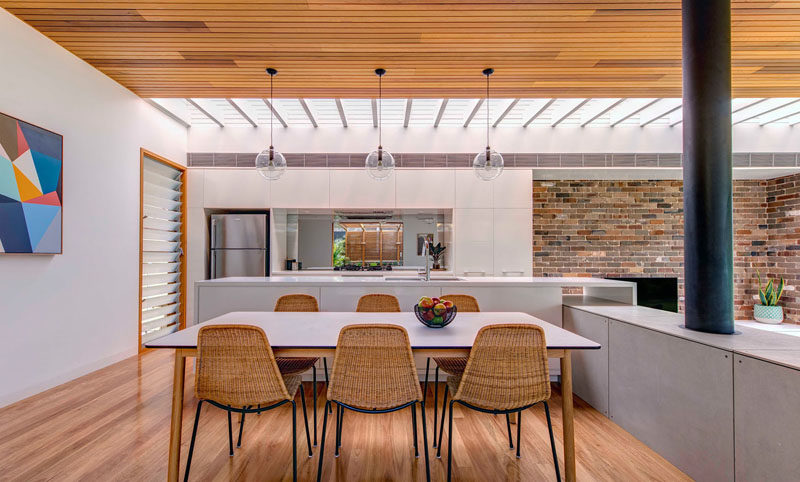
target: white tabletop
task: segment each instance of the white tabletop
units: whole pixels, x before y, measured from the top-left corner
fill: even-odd
[[[301,348],[330,349],[335,348],[340,329],[348,324],[387,323],[399,325],[407,329],[412,348],[467,349],[471,347],[479,329],[486,325],[504,323],[528,323],[538,325],[544,329],[547,347],[551,349],[600,349],[599,344],[525,313],[503,312],[459,313],[450,325],[440,329],[429,328],[421,324],[412,312],[389,313],[317,312],[231,312],[166,336],[148,342],[145,346],[149,348],[196,348],[198,331],[203,325],[226,324],[243,324],[259,326],[264,330],[272,347],[287,349]]]

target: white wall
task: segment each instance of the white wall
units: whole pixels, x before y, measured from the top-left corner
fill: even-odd
[[[569,126],[516,128],[499,126],[492,131],[492,145],[502,152],[563,153],[666,153],[682,151],[682,130],[680,125],[675,127],[657,126],[584,127]],[[369,152],[375,148],[377,129],[369,127],[350,127],[346,128],[326,126],[318,129],[301,127],[279,128],[275,131],[275,146],[284,153],[358,153]],[[383,126],[384,145],[392,152],[423,152],[476,153],[486,145],[481,129],[456,127],[411,127]],[[259,152],[270,135],[268,128],[240,126],[193,126],[189,131],[189,152]],[[763,127],[744,124],[733,126],[733,152],[800,152],[800,126],[768,125]]]
[[[0,8],[0,65],[4,66],[0,79],[0,111],[59,133],[64,137],[64,183],[63,254],[54,256],[0,255],[0,407],[136,353],[138,324],[139,148],[143,147],[177,162],[186,162],[187,131],[130,92]]]

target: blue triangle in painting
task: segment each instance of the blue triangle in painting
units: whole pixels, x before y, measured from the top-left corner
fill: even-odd
[[[61,161],[37,151],[31,150],[32,155],[37,174],[42,191],[45,194],[56,190],[59,185],[59,179],[61,172]]]
[[[32,251],[28,235],[28,231],[21,202],[11,202],[9,203],[0,203],[0,240],[6,253],[31,253]]]
[[[50,157],[57,159],[62,159],[62,148],[63,140],[62,136],[33,125],[20,121],[18,126],[22,132],[26,142],[30,150],[39,152]]]
[[[29,238],[31,246],[36,246],[39,242],[53,220],[60,210],[60,206],[55,206],[27,203],[23,203],[23,209]]]
[[[20,198],[14,172],[13,165],[10,160],[0,155],[0,195],[19,201],[20,201]]]
[[[36,246],[35,245],[34,253],[53,254],[61,253],[61,246],[62,240],[61,231],[62,227],[61,216],[62,214],[60,210],[59,211]]]

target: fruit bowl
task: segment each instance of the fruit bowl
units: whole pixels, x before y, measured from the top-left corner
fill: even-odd
[[[414,306],[414,312],[418,320],[427,327],[434,328],[443,328],[453,321],[457,313],[456,307],[451,303],[444,300],[436,300],[438,303],[431,303],[429,298],[422,298],[420,302]]]

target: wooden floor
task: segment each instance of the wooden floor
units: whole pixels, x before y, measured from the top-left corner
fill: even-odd
[[[134,357],[0,410],[0,480],[164,480],[166,476],[172,373],[172,351],[160,350]],[[522,418],[522,458],[518,460],[508,448],[504,417],[456,409],[454,421],[454,480],[553,480],[554,474],[543,408],[538,406],[526,411]],[[291,480],[291,409],[282,407],[247,419],[242,446],[233,457],[228,457],[227,422],[224,411],[204,406],[191,473],[191,480]],[[346,412],[341,457],[333,458],[331,430],[326,447],[323,480],[424,480],[424,459],[413,456],[410,410],[384,415],[369,415]],[[578,480],[690,480],[683,473],[592,408],[576,398],[575,417]],[[181,474],[186,458],[196,404],[193,392],[192,363],[188,367]],[[299,480],[315,480],[318,457],[308,458],[298,406]],[[562,458],[560,396],[556,386],[551,406],[560,460]],[[441,460],[431,456],[432,480],[446,479],[446,453],[443,449]],[[322,426],[322,412],[320,408],[320,435]],[[311,386],[306,386],[310,400]]]

